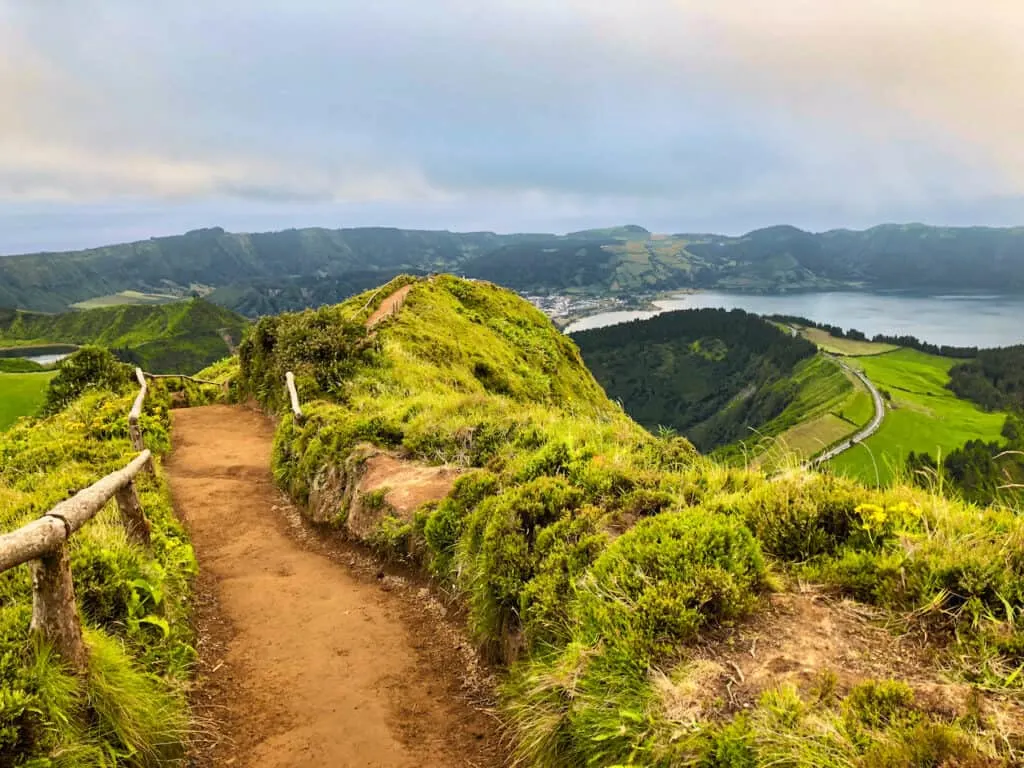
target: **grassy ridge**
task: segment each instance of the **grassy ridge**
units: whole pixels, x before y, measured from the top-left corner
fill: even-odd
[[[143,508],[152,525],[153,546],[148,552],[128,543],[113,504],[74,535],[70,548],[74,583],[91,657],[88,674],[81,678],[69,674],[49,648],[32,642],[29,633],[32,601],[29,567],[23,566],[0,574],[0,765],[60,766],[69,768],[107,766],[154,766],[180,758],[189,728],[184,689],[194,657],[188,608],[189,580],[196,568],[192,549],[172,509],[168,490],[162,479],[142,475],[136,481]],[[0,530],[9,531],[35,518],[61,500],[127,463],[135,455],[128,436],[127,414],[135,394],[93,389],[47,420],[20,424],[0,436]],[[166,397],[157,392],[148,400],[141,424],[149,447],[159,455],[168,448]]]
[[[117,350],[121,358],[155,372],[191,373],[227,355],[230,351],[223,334],[239,342],[246,323],[239,315],[199,299],[154,306],[119,306],[49,315],[0,310],[0,344],[22,345],[49,342],[62,342],[79,345],[94,344]]]
[[[680,709],[678,691],[706,688],[697,660],[709,632],[756,618],[770,635],[772,614],[762,611],[767,590],[810,579],[910,621],[928,620],[933,650],[984,688],[1019,689],[1024,607],[1024,521],[1008,511],[977,510],[907,487],[873,491],[846,479],[795,470],[773,479],[753,470],[726,467],[699,455],[682,439],[651,436],[602,394],[571,344],[531,306],[494,286],[441,277],[415,284],[401,312],[368,334],[361,322],[397,283],[334,308],[261,320],[241,350],[238,387],[283,411],[281,376],[292,369],[299,377],[307,420],[299,425],[285,414],[277,433],[272,463],[279,482],[301,502],[331,504],[327,487],[338,472],[357,472],[358,445],[369,442],[410,460],[457,465],[466,471],[448,497],[407,517],[385,515],[368,539],[385,552],[418,562],[457,593],[466,606],[469,629],[483,652],[510,665],[503,696],[524,765],[681,765],[1010,765],[1023,734],[999,731],[989,715],[933,708],[905,683],[859,679],[811,688],[770,681],[750,707],[732,708],[720,702]],[[345,526],[347,499],[326,511],[336,525]]]
[[[910,451],[945,454],[973,439],[1002,442],[1001,432],[1005,419],[1003,414],[986,412],[973,403],[960,399],[947,388],[950,369],[960,361],[908,349],[902,349],[882,355],[852,359],[849,363],[862,369],[875,385],[891,395],[890,405],[880,430],[862,444],[842,454],[831,463],[835,470],[869,482],[888,482],[902,465]]]
[[[46,396],[46,387],[55,374],[53,372],[7,373],[0,372],[0,431],[5,430],[21,417],[32,415],[42,406]]]

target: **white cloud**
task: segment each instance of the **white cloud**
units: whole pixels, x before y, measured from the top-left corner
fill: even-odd
[[[824,204],[836,218],[887,217],[886,210],[949,211],[949,205],[1024,193],[1024,9],[1014,0],[771,0],[616,0],[609,2],[519,0],[355,3],[300,0],[290,4],[213,0],[202,5],[84,0],[80,3],[8,4],[0,8],[0,104],[0,200],[200,199],[444,202],[490,199],[498,212],[544,197],[547,206],[601,210],[679,209],[679,229],[689,213],[762,221],[756,212],[793,219]]]

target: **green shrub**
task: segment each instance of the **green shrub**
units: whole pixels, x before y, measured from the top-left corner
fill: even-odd
[[[826,475],[801,473],[786,476],[736,495],[731,511],[740,514],[761,542],[766,552],[784,560],[803,561],[820,555],[832,553],[853,534],[860,519],[855,510],[864,499],[864,491],[852,482]]]
[[[46,399],[42,412],[45,416],[57,413],[79,397],[88,389],[105,390],[120,392],[128,388],[134,379],[132,367],[118,361],[110,351],[100,347],[87,346],[79,349],[60,362],[57,376],[50,381]]]
[[[539,557],[535,544],[542,529],[578,509],[583,501],[583,492],[562,479],[541,477],[526,484],[485,499],[471,514],[459,545],[460,582],[469,594],[470,618],[474,634],[493,656],[507,636],[517,633],[521,626],[522,595],[526,584],[536,575]]]
[[[739,617],[752,608],[765,577],[765,564],[758,544],[748,529],[737,519],[695,508],[645,519],[609,546],[593,565],[580,591],[579,614],[585,635],[592,643],[601,640],[626,644],[642,653],[670,651],[678,642],[692,640],[701,628],[712,622]]]
[[[920,719],[920,715],[914,707],[914,692],[905,682],[890,680],[888,681],[870,681],[855,686],[845,699],[845,718],[851,727],[866,727],[872,729],[884,729],[896,726],[908,726]]]
[[[452,490],[426,520],[424,533],[430,556],[429,567],[434,574],[443,577],[450,577],[457,544],[462,534],[468,516],[484,498],[494,494],[498,488],[498,480],[496,476],[486,471],[478,471],[463,476],[456,480]]]

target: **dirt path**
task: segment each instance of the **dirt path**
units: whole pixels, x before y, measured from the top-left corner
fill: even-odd
[[[358,575],[291,531],[269,471],[272,429],[263,416],[241,407],[211,406],[174,412],[174,449],[167,466],[176,506],[190,528],[201,569],[199,623],[201,667],[197,708],[211,723],[211,735],[192,765],[248,768],[472,766],[499,766],[494,720],[459,699],[459,653],[426,616],[410,619],[410,606],[383,579]]]
[[[400,288],[385,299],[366,321],[366,328],[372,328],[380,322],[386,317],[397,311],[412,288],[412,283]]]

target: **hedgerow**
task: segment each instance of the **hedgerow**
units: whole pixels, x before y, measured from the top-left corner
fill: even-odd
[[[23,566],[0,574],[0,765],[61,766],[147,766],[181,761],[189,726],[184,690],[195,658],[188,602],[196,562],[185,532],[174,514],[166,484],[159,472],[155,478],[144,473],[135,480],[142,506],[152,526],[152,547],[147,551],[129,543],[112,504],[74,535],[70,545],[72,575],[90,653],[89,672],[81,677],[70,673],[51,649],[29,635],[32,598],[29,569]],[[9,531],[41,515],[58,502],[126,464],[135,454],[129,438],[127,416],[136,392],[126,385],[123,369],[106,354],[87,350],[70,357],[56,383],[52,403],[69,402],[63,409],[33,422],[23,421],[0,436],[0,530]],[[168,449],[168,399],[153,392],[140,419],[147,444],[157,455]]]

